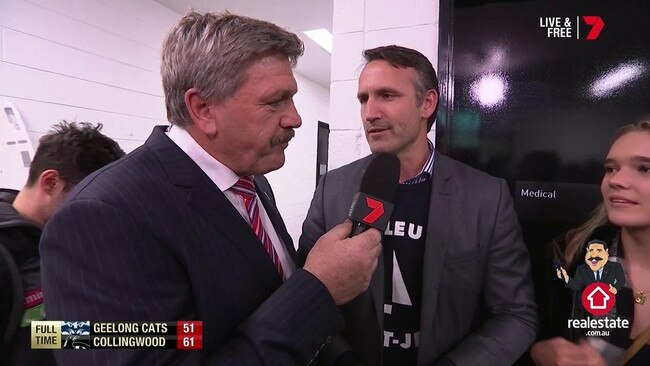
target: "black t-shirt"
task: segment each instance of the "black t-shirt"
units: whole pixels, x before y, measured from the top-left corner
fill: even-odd
[[[384,311],[383,358],[385,366],[397,365],[402,366],[416,365],[419,342],[422,286],[423,261],[431,186],[431,181],[410,185],[400,185],[397,191],[396,204],[383,239],[383,248],[385,275],[385,298]]]

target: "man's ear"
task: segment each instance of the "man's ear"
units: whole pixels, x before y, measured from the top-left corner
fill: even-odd
[[[62,179],[58,171],[53,169],[49,169],[42,172],[39,176],[37,183],[41,191],[50,196],[56,195],[61,192],[65,189],[65,183]]]
[[[187,90],[184,97],[186,107],[193,122],[196,127],[209,137],[213,137],[217,135],[217,124],[212,110],[213,105],[203,98],[195,88]]]
[[[438,93],[434,90],[429,90],[425,95],[421,108],[421,117],[428,120],[428,119],[434,112],[438,103]]]

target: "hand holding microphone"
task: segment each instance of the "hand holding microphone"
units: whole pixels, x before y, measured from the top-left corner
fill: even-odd
[[[352,228],[352,221],[348,221],[335,227],[320,238],[313,247],[306,260],[304,268],[318,278],[327,288],[337,305],[345,304],[367,289],[373,272],[377,264],[377,259],[381,251],[381,233],[377,230],[369,230],[362,234],[353,238],[348,238]]]
[[[400,167],[398,158],[390,154],[381,153],[374,155],[361,180],[360,191],[356,194],[349,213],[350,220],[337,226],[322,236],[312,248],[306,260],[304,268],[315,276],[325,285],[337,304],[345,304],[367,289],[381,252],[381,234],[386,228],[393,208],[395,191],[399,182]]]
[[[400,168],[400,164],[398,159],[395,155],[384,153],[379,153],[374,155],[373,159],[370,163],[362,178],[359,191],[355,196],[351,207],[348,216],[355,224],[349,237],[355,236],[373,227],[383,232],[387,226],[394,206],[395,196],[395,192],[399,182]]]

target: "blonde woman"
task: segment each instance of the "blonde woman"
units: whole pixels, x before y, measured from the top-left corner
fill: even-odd
[[[649,296],[650,288],[650,118],[638,123],[621,128],[614,137],[605,161],[605,171],[601,186],[603,202],[583,225],[568,232],[564,239],[552,243],[546,257],[545,272],[536,278],[540,317],[540,340],[531,347],[531,356],[536,365],[650,365],[650,300]],[[589,315],[582,306],[581,291],[573,292],[564,287],[562,281],[557,278],[556,269],[562,266],[571,274],[584,262],[586,243],[596,239],[606,241],[609,245],[609,260],[621,263],[624,269],[626,284],[616,295],[615,307],[608,316],[614,318],[618,317],[629,320],[629,328],[609,329],[608,336],[586,337],[587,330],[569,328],[568,319],[583,319]]]

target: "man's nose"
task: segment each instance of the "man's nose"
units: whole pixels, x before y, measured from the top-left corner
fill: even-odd
[[[293,99],[291,99],[288,108],[287,115],[282,118],[281,123],[281,127],[286,128],[298,128],[302,125],[302,120],[295,106]]]
[[[381,109],[379,104],[374,98],[370,97],[366,102],[366,103],[362,105],[362,117],[364,121],[371,122],[377,119],[381,118]]]

